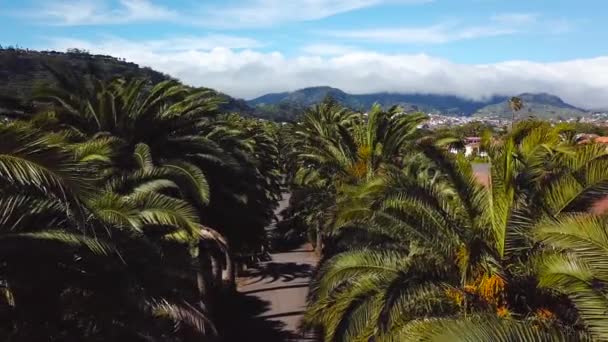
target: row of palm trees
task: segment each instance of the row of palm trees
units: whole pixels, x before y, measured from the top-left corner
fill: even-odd
[[[353,113],[330,100],[305,112],[302,122],[289,128],[294,141],[286,141],[293,192],[289,218],[309,230],[324,257],[312,285],[305,322],[308,327],[319,330],[324,341],[543,341],[608,340],[608,216],[591,213],[589,209],[608,193],[608,153],[604,145],[576,145],[571,127],[532,121],[521,121],[505,136],[484,141],[490,162],[489,186],[480,185],[469,161],[446,150],[452,140],[418,136],[416,128],[425,120],[425,116],[374,107],[367,115]]]
[[[0,294],[0,339],[10,341],[212,341],[218,336],[213,320],[219,294],[235,287],[235,257],[259,252],[265,242],[265,227],[273,218],[273,210],[282,191],[277,128],[270,123],[219,113],[219,97],[212,91],[187,87],[172,80],[150,85],[148,81],[119,79],[104,81],[56,73],[60,87],[39,90],[37,96],[40,111],[0,123]]]

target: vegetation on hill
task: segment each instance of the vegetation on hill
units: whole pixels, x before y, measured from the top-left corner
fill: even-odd
[[[58,87],[56,74],[65,72],[107,80],[118,77],[129,79],[136,78],[148,80],[152,85],[173,78],[147,67],[141,67],[136,64],[110,56],[102,55],[93,55],[84,50],[72,49],[66,53],[54,51],[38,51],[0,47],[0,113],[13,109],[23,111],[32,110],[31,98],[39,87]],[[220,93],[216,94],[222,99],[220,109],[225,112],[236,112],[248,115],[253,115],[253,109],[249,107],[245,101],[234,99],[227,95]]]
[[[298,118],[305,108],[321,103],[326,97],[331,97],[339,103],[352,109],[365,112],[369,110],[374,104],[379,104],[387,109],[397,105],[407,112],[415,112],[419,111],[430,112],[442,112],[460,115],[468,113],[473,108],[481,108],[479,104],[453,96],[406,94],[380,93],[373,94],[355,95],[348,94],[338,89],[329,87],[311,87],[287,93],[268,94],[247,102],[255,107],[259,117],[272,117],[277,111],[283,117],[287,117],[291,119],[285,121],[292,121]]]
[[[564,102],[558,97],[547,94],[522,94],[518,96],[524,103],[524,107],[518,111],[517,116],[520,119],[531,117],[560,120],[565,119],[581,117],[588,115],[587,111],[568,104]],[[504,118],[511,118],[512,112],[507,99],[502,102],[486,106],[478,110],[474,115],[477,116],[488,116]]]
[[[11,48],[0,49],[0,93],[5,97],[12,97],[22,100],[26,100],[31,98],[36,88],[43,85],[54,86],[58,85],[56,80],[49,68],[60,70],[70,70],[74,73],[82,75],[91,75],[102,76],[108,79],[119,76],[129,78],[134,77],[148,79],[154,84],[171,78],[149,68],[140,68],[137,64],[128,62],[111,56],[99,55],[92,55],[84,51],[74,49],[66,53],[54,51],[36,51]]]
[[[306,110],[306,106],[298,103],[286,102],[281,102],[277,104],[260,104],[255,107],[254,112],[254,116],[277,122],[289,122],[293,123],[300,120],[301,113]]]
[[[605,292],[608,280],[603,272],[608,261],[606,241],[608,226],[605,216],[591,213],[589,208],[608,193],[608,152],[603,144],[577,145],[573,126],[563,124],[554,127],[545,122],[525,120],[517,123],[514,129],[495,139],[483,139],[490,161],[490,181],[487,186],[479,184],[472,172],[471,164],[461,156],[448,153],[444,145],[451,141],[430,136],[417,138],[416,127],[424,117],[413,115],[396,116],[375,106],[366,120],[336,103],[323,103],[306,112],[301,123],[292,127],[289,169],[294,195],[288,218],[310,233],[324,257],[311,291],[305,323],[322,332],[323,341],[566,341],[603,340],[608,338]]]
[[[354,110],[367,111],[376,103],[387,109],[398,104],[407,112],[414,112],[439,113],[447,115],[469,115],[508,117],[512,116],[508,104],[508,97],[497,96],[481,101],[470,100],[451,95],[379,93],[355,95],[348,94],[338,89],[329,87],[311,87],[288,93],[282,93],[268,94],[247,102],[256,109],[259,116],[273,118],[277,117],[288,118],[292,121],[307,107],[321,103],[325,97],[331,97],[341,104]],[[520,97],[527,105],[520,115],[535,115],[541,117],[551,118],[581,116],[587,114],[583,110],[567,104],[557,97],[546,94],[522,94]]]
[[[464,114],[470,113],[473,110],[479,108],[485,104],[470,101],[453,96],[413,94],[380,93],[357,95],[348,94],[339,89],[328,87],[313,87],[302,89],[289,93],[268,94],[252,100],[248,101],[252,106],[267,105],[275,105],[283,103],[294,104],[300,105],[306,107],[320,103],[327,97],[331,97],[341,104],[355,110],[366,111],[377,103],[386,108],[389,108],[396,105],[402,106],[406,111],[413,111],[422,110],[427,112],[438,111],[447,113]]]
[[[456,96],[425,94],[406,94],[382,93],[355,95],[350,95],[338,89],[327,87],[316,87],[304,89],[290,93],[283,93],[269,94],[246,102],[250,108],[240,106],[252,115],[271,120],[283,122],[294,122],[300,119],[300,115],[310,106],[321,103],[326,97],[331,97],[341,104],[353,110],[367,112],[374,104],[378,104],[387,109],[393,106],[399,106],[406,112],[420,112],[460,116],[476,116],[480,117],[511,118],[512,111],[509,105],[509,97],[496,96],[484,101],[467,100]],[[588,116],[590,112],[563,102],[558,96],[542,94],[522,94],[518,96],[525,103],[525,107],[517,113],[520,120],[532,117],[544,119],[563,120]]]
[[[473,121],[462,125],[448,127],[444,127],[433,129],[435,130],[424,132],[428,135],[433,135],[439,138],[455,138],[462,142],[466,137],[480,137],[489,132],[493,134],[501,133],[504,128],[493,127],[493,126],[487,123],[480,121]]]

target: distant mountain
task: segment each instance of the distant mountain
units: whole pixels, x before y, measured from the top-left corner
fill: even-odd
[[[312,87],[290,92],[268,94],[249,101],[248,104],[256,108],[258,115],[276,116],[293,118],[299,114],[299,110],[321,102],[325,97],[330,96],[342,104],[356,110],[368,110],[375,102],[385,107],[396,105],[403,107],[405,111],[420,111],[441,113],[451,115],[469,115],[486,106],[506,100],[506,97],[494,97],[484,101],[476,101],[449,95],[419,94],[403,94],[384,92],[379,93],[355,95],[346,93],[339,89],[328,87]]]
[[[247,102],[254,107],[265,106],[269,106],[288,103],[295,104],[307,107],[314,104],[321,102],[325,97],[330,96],[342,104],[351,108],[358,110],[367,110],[375,103],[388,107],[395,105],[399,105],[408,111],[413,111],[420,110],[428,112],[434,111],[448,114],[459,115],[467,115],[474,112],[490,103],[497,103],[507,98],[504,97],[496,97],[483,102],[464,99],[456,96],[444,95],[422,94],[402,94],[385,92],[369,94],[355,95],[346,93],[340,89],[329,87],[310,87],[291,92],[277,93],[264,95]]]
[[[496,96],[480,101],[467,99],[451,95],[421,94],[403,94],[383,92],[379,93],[355,95],[346,93],[339,89],[328,87],[312,87],[290,92],[268,94],[249,101],[248,104],[256,108],[257,115],[261,116],[287,118],[292,120],[300,113],[302,109],[322,101],[325,97],[330,96],[342,104],[356,110],[367,110],[376,102],[386,108],[395,105],[400,105],[407,111],[423,111],[429,113],[439,113],[447,115],[466,116],[474,115],[483,116],[493,115],[503,117],[512,115],[508,106],[508,96]],[[525,106],[523,113],[544,117],[573,116],[584,115],[586,111],[563,102],[560,98],[547,94],[520,94]]]
[[[547,119],[568,118],[580,116],[585,116],[590,113],[585,110],[566,103],[560,98],[556,96],[544,93],[533,94],[525,93],[517,96],[523,100],[524,108],[515,114],[520,118],[530,116]],[[502,102],[486,106],[478,110],[474,115],[477,116],[491,116],[509,118],[513,115],[507,99]]]
[[[94,75],[99,78],[110,79],[114,77],[134,78],[143,78],[155,83],[170,79],[171,77],[147,67],[143,67],[111,56],[99,55],[93,55],[81,50],[73,49],[66,53],[54,51],[36,51],[10,48],[6,49],[0,48],[0,112],[10,109],[19,111],[28,110],[30,100],[36,87],[43,85],[55,85],[56,81],[48,68],[52,68],[56,70],[68,70],[80,75]],[[254,110],[243,100],[237,100],[225,94],[217,93],[224,99],[223,112],[237,112],[252,115]]]

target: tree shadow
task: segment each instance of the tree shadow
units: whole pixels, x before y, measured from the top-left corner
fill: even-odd
[[[308,288],[310,284],[306,283],[299,283],[301,284],[297,284],[282,286],[273,287],[257,289],[241,292],[243,294],[249,295],[280,290],[290,289],[303,288]]]
[[[298,279],[308,281],[312,275],[314,270],[314,267],[308,264],[303,264],[291,262],[285,263],[267,262],[244,272],[243,276],[251,278],[259,278],[254,281],[247,284],[249,285],[261,282],[272,283],[280,280],[284,282],[290,282]]]
[[[292,332],[285,330],[285,324],[279,321],[273,319],[281,318],[280,315],[263,315],[270,309],[270,303],[254,296],[240,293],[226,295],[220,302],[217,309],[216,324],[222,338],[221,342],[236,342],[253,341],[278,342],[299,341],[301,337]]]

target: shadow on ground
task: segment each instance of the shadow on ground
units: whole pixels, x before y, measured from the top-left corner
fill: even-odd
[[[261,282],[268,283],[272,283],[280,280],[284,282],[291,282],[298,279],[308,279],[313,273],[314,269],[311,265],[307,264],[293,263],[295,262],[281,263],[269,262],[243,272],[242,276],[254,279],[253,281],[246,283],[249,285]],[[302,253],[306,253],[306,251],[302,251]]]
[[[235,293],[224,299],[219,305],[217,324],[223,342],[246,342],[250,341],[271,342],[285,342],[299,339],[295,334],[284,329],[285,324],[275,319],[280,319],[282,315],[274,315],[272,316],[264,314],[269,310],[270,303],[262,300],[250,294],[239,293]],[[294,315],[299,313],[285,313],[284,315]]]
[[[308,287],[308,282],[313,270],[312,265],[292,262],[281,263],[275,262],[266,262],[246,271],[242,275],[246,280],[241,292],[226,295],[217,302],[217,326],[223,342],[277,342],[300,341],[313,341],[313,339],[300,336],[286,328],[286,324],[280,321],[287,318],[302,315],[303,311],[291,311],[279,313],[272,313],[271,303],[258,297],[265,293],[291,289],[304,288]],[[291,253],[310,253],[310,251],[302,249]]]

